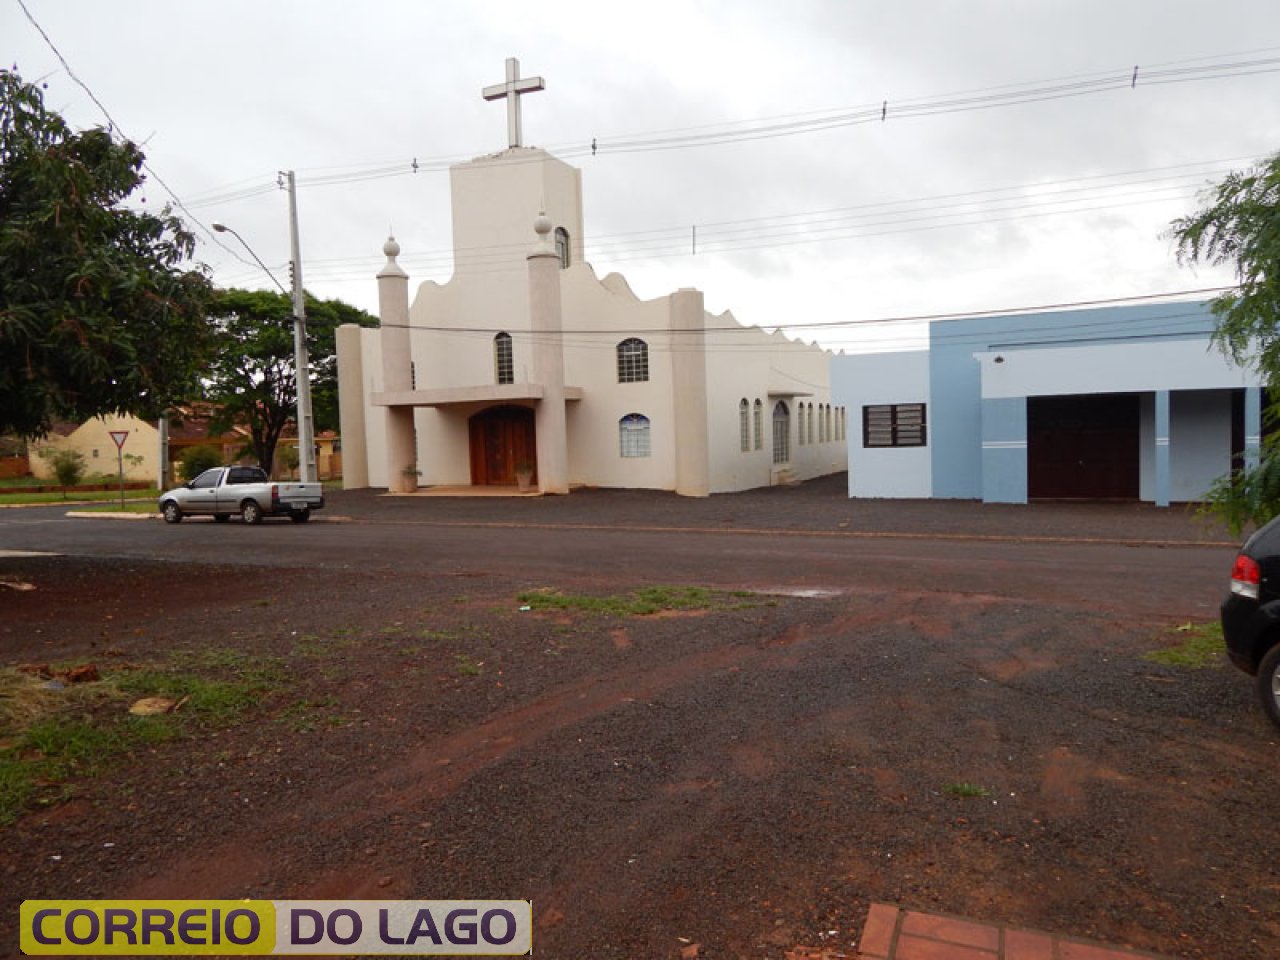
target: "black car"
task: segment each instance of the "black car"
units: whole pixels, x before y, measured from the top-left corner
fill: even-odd
[[[1276,518],[1255,532],[1244,544],[1233,565],[1230,592],[1221,605],[1221,619],[1228,655],[1234,664],[1256,677],[1256,685],[1265,710],[1273,723],[1280,727],[1280,518]]]

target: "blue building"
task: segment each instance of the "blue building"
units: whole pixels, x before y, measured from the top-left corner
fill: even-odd
[[[1215,320],[1204,302],[1174,303],[941,320],[929,324],[927,350],[839,356],[833,362],[832,397],[851,412],[854,429],[848,439],[850,497],[979,499],[994,503],[1024,503],[1031,499],[1079,498],[1140,500],[1160,505],[1201,499],[1213,481],[1258,452],[1261,436],[1262,383],[1255,372],[1233,364],[1209,341]]]

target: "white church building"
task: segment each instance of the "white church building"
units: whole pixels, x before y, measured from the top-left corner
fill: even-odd
[[[696,496],[800,481],[847,469],[846,411],[831,401],[829,352],[736,321],[730,313],[708,314],[701,291],[686,287],[656,299],[640,300],[618,273],[600,278],[585,260],[581,171],[540,149],[522,145],[519,97],[544,87],[540,78],[520,78],[516,60],[507,61],[507,82],[484,90],[485,99],[507,99],[508,149],[451,167],[454,273],[446,283],[422,282],[410,299],[410,279],[397,262],[400,246],[390,238],[383,249],[388,259],[379,274],[380,328],[339,327],[337,341],[344,485],[410,493],[422,486],[516,485],[525,473],[542,493],[566,493],[574,486],[649,488]]]

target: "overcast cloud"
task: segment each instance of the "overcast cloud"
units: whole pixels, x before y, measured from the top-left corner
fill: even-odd
[[[381,244],[393,229],[414,281],[451,275],[448,177],[441,165],[505,147],[505,107],[481,99],[481,87],[502,81],[505,57],[519,57],[523,75],[545,77],[547,90],[523,98],[525,143],[556,152],[583,169],[587,255],[599,275],[621,271],[642,298],[693,285],[705,291],[708,308],[763,326],[842,323],[805,334],[831,346],[864,350],[871,338],[897,348],[921,345],[914,327],[875,323],[890,318],[1144,295],[1228,284],[1228,271],[1179,269],[1163,232],[1210,180],[1280,150],[1280,5],[1273,0],[919,0],[915,2],[512,2],[176,2],[165,0],[25,0],[26,9],[126,136],[144,143],[150,166],[193,214],[201,255],[220,284],[268,288],[272,282],[238,258],[232,240],[206,230],[215,219],[233,225],[287,284],[287,198],[274,187],[277,170],[297,171],[304,276],[308,290],[374,311]],[[0,0],[0,37],[24,78],[47,83],[46,102],[78,127],[104,124],[102,111],[68,73],[17,0]],[[755,122],[794,122],[839,114],[860,119],[818,131],[742,139]],[[737,134],[731,142],[688,147],[683,140],[715,131]],[[668,149],[622,152],[624,143],[647,137]],[[158,206],[171,198],[154,182],[147,201]],[[1137,85],[1113,82],[1137,67]]]

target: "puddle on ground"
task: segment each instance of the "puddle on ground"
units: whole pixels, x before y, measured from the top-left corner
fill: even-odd
[[[784,596],[800,598],[825,598],[841,596],[846,592],[842,589],[821,587],[813,588],[773,587],[756,588],[753,592],[768,595]]]

